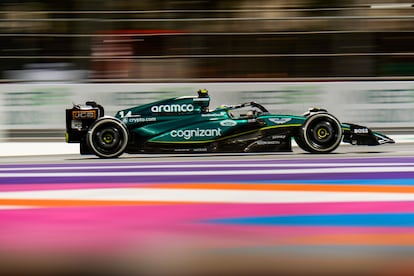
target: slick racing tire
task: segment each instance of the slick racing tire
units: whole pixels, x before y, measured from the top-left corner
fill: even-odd
[[[128,143],[128,131],[126,127],[122,122],[115,118],[107,117],[103,117],[95,122],[91,127],[88,132],[87,137],[87,142],[89,147],[94,154],[102,158],[115,158],[121,155],[125,150]]]
[[[343,133],[341,123],[332,115],[328,113],[322,112],[321,113],[317,113],[307,118],[307,119],[299,131],[299,136],[295,138],[298,145],[304,150],[308,152],[315,153],[328,153],[333,151],[340,145],[342,138]]]

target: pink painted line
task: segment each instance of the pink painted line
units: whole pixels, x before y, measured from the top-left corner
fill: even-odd
[[[183,205],[115,207],[42,208],[38,209],[8,210],[0,210],[0,251],[8,250],[15,251],[89,251],[98,252],[102,250],[121,250],[131,247],[144,248],[158,246],[173,246],[179,241],[184,246],[218,247],[259,245],[268,246],[285,244],[287,240],[293,241],[297,238],[306,237],[313,235],[326,235],[380,233],[387,234],[412,233],[412,228],[343,227],[297,227],[263,226],[225,225],[208,223],[206,220],[233,217],[277,215],[351,213],[383,213],[414,212],[414,202],[371,203],[365,203],[270,204],[205,204]]]
[[[163,220],[186,220],[199,221],[214,218],[221,218],[241,216],[269,216],[298,215],[343,214],[378,213],[395,213],[414,212],[414,202],[351,202],[349,203],[343,202],[341,203],[290,203],[268,204],[202,204],[157,206],[139,206],[137,210],[143,210],[145,216],[140,219],[146,220],[156,220],[166,212],[171,213]],[[124,207],[134,209],[135,207]]]

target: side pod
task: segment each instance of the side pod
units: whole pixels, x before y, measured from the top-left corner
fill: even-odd
[[[367,127],[349,123],[343,123],[342,126],[344,135],[343,142],[352,144],[353,145],[380,145],[388,143],[395,143],[395,141],[385,135],[371,130]]]

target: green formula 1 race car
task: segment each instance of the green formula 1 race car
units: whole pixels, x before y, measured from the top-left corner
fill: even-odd
[[[94,102],[88,102],[84,105],[75,105],[70,109],[66,109],[66,141],[70,143],[80,143],[80,154],[94,154],[102,158],[115,158],[124,153],[174,153],[261,152],[291,151],[292,137],[299,147],[308,152],[315,153],[328,153],[333,151],[340,145],[341,141],[355,145],[379,145],[387,143],[395,143],[392,139],[380,133],[375,132],[364,126],[348,123],[342,123],[336,118],[325,110],[314,108],[300,116],[292,115],[272,114],[263,106],[255,102],[249,102],[236,105],[224,105],[212,110],[208,110],[210,99],[207,90],[199,90],[198,96],[186,96],[167,99],[118,111],[115,116],[104,116],[104,107]]]

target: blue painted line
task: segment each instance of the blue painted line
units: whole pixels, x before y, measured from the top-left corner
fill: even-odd
[[[331,226],[354,227],[414,227],[414,213],[388,213],[384,214],[348,214],[326,215],[310,215],[288,216],[275,216],[253,217],[233,218],[217,219],[209,220],[206,222],[217,224],[245,225],[268,226]]]
[[[315,255],[321,254],[324,256],[327,254],[332,254],[340,256],[350,255],[355,256],[355,254],[361,255],[368,254],[389,254],[393,255],[400,254],[407,254],[414,255],[414,245],[347,245],[349,244],[339,245],[334,244],[332,245],[304,244],[306,245],[280,245],[274,246],[270,245],[266,246],[234,247],[228,248],[213,249],[210,251],[217,253],[228,253],[240,255],[248,255],[254,253],[264,253],[268,254],[281,252],[290,253],[303,253]]]
[[[414,178],[409,178],[401,179],[395,178],[393,179],[323,179],[317,180],[319,179],[309,180],[290,180],[276,181],[278,182],[272,181],[256,181],[253,183],[268,184],[276,184],[274,185],[281,184],[333,184],[356,185],[371,185],[376,186],[374,185],[393,186],[399,185],[408,186],[414,186]],[[252,183],[251,181],[247,183]]]

